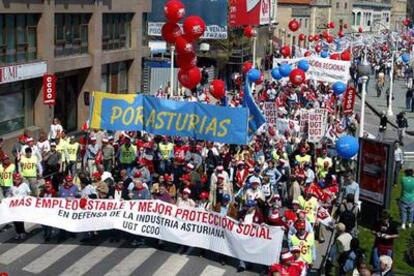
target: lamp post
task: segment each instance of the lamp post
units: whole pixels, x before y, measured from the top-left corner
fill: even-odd
[[[396,48],[395,44],[393,42],[392,49],[391,65],[390,76],[390,83],[388,104],[387,115],[389,116],[393,116],[392,104],[393,94],[394,73],[394,60],[395,56]],[[392,38],[391,39],[392,41]]]
[[[364,129],[365,109],[366,89],[367,82],[369,78],[369,76],[371,72],[371,66],[368,61],[367,58],[367,49],[365,48],[363,52],[364,56],[364,57],[362,61],[358,66],[358,72],[360,77],[362,81],[362,90],[361,105],[360,118],[359,137],[363,138],[364,134]]]

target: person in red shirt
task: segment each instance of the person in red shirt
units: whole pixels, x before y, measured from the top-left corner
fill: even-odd
[[[236,184],[239,189],[243,187],[247,178],[249,174],[249,170],[248,169],[245,165],[243,161],[239,161],[237,164],[236,179]]]
[[[280,264],[275,264],[271,266],[269,270],[269,274],[270,276],[274,275],[289,276],[301,276],[301,270],[298,266],[294,264],[295,258],[292,254],[291,252],[287,251],[281,254],[281,260]]]

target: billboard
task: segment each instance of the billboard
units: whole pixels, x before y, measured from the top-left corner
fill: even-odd
[[[233,27],[245,26],[246,25],[251,25],[255,26],[269,24],[269,22],[273,23],[275,18],[276,8],[276,0],[229,0],[229,25]]]
[[[359,175],[360,199],[382,206],[387,206],[389,199],[389,189],[391,185],[392,171],[393,167],[392,162],[393,155],[392,146],[389,144],[367,139],[360,139],[359,165],[358,169]]]
[[[182,2],[185,6],[186,12],[186,17],[190,15],[196,15],[202,17],[206,24],[206,30],[202,39],[227,39],[227,27],[228,7],[227,0],[182,0]],[[152,0],[152,12],[148,14],[148,36],[161,36],[161,29],[166,20],[164,14],[164,6],[167,0]]]

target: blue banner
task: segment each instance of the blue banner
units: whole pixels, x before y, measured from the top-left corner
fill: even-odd
[[[227,0],[182,0],[182,2],[185,6],[186,10],[186,17],[190,15],[196,15],[202,17],[206,24],[206,32],[202,38],[207,39],[227,39],[227,31],[228,5]],[[161,36],[161,29],[166,20],[164,16],[164,6],[167,1],[165,0],[152,0],[152,11],[148,15],[148,35],[153,36]]]
[[[248,140],[252,139],[251,138],[254,134],[266,121],[266,120],[262,113],[256,104],[253,98],[251,89],[251,85],[247,77],[246,78],[244,87],[243,106],[247,108],[248,108],[249,112],[248,131]]]
[[[190,102],[183,102],[161,99],[150,96],[131,94],[126,94],[122,95],[99,92],[94,92],[90,112],[91,124],[91,128],[102,129],[117,131],[146,131],[150,133],[162,135],[191,137],[198,140],[205,140],[230,144],[247,144],[248,140],[248,108],[235,108],[219,106]]]

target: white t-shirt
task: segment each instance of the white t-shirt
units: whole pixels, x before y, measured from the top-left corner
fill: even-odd
[[[53,124],[50,126],[49,139],[56,139],[57,134],[58,132],[62,132],[63,131],[63,127],[59,124]]]
[[[42,155],[46,152],[49,152],[50,150],[50,144],[48,140],[46,140],[42,142],[40,141],[37,142],[37,147],[41,155]]]
[[[30,188],[28,184],[23,182],[18,186],[13,186],[11,187],[9,192],[11,197],[16,196],[27,196],[31,194],[31,192]]]

